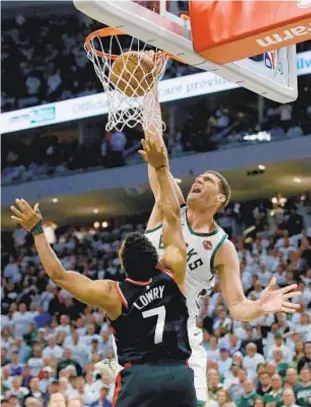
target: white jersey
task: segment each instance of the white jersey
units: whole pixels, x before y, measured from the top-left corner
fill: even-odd
[[[184,239],[187,247],[187,269],[186,282],[187,302],[189,314],[189,321],[188,325],[190,329],[196,328],[196,320],[199,309],[197,303],[198,296],[203,289],[211,289],[215,282],[215,275],[216,271],[214,265],[214,259],[216,254],[227,238],[227,234],[217,224],[215,230],[210,233],[196,233],[189,224],[187,217],[187,207],[186,205],[181,208],[181,220]],[[146,235],[150,241],[156,248],[159,256],[163,255],[164,248],[162,238],[162,225],[146,231]]]

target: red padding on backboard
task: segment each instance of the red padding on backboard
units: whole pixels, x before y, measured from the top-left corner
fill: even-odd
[[[243,1],[239,0],[225,1],[218,0],[212,1],[190,0],[189,5],[193,44],[194,50],[205,58],[220,64],[224,64],[245,58],[258,55],[271,50],[306,41],[311,39],[311,6],[303,8],[298,7],[299,1],[286,0],[280,1]]]

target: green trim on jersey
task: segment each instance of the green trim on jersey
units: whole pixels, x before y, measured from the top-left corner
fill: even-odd
[[[215,223],[216,227],[214,231],[207,233],[200,233],[193,230],[189,223],[187,215],[187,210],[189,209],[186,209],[185,213],[187,225],[191,234],[202,237],[205,237],[212,236],[218,233],[219,229],[219,227],[215,221]]]
[[[205,407],[206,403],[206,401],[198,400],[197,401],[197,407]]]
[[[227,233],[226,235],[225,233],[214,249],[212,255],[211,254],[210,265],[210,270],[213,270],[215,268],[214,265],[214,259],[217,253],[225,241],[228,237]]]
[[[158,230],[162,227],[162,224],[159,225],[153,228],[149,229],[148,229],[144,232],[147,233],[145,234],[154,232]]]

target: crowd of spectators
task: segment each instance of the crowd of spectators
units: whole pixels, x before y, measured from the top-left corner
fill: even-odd
[[[2,71],[1,110],[6,111],[14,110],[45,103],[55,102],[79,96],[84,96],[96,93],[102,90],[101,84],[94,71],[92,63],[88,60],[84,47],[85,37],[95,29],[102,28],[101,24],[74,10],[72,14],[66,15],[32,16],[19,14],[15,19],[7,18],[2,21],[1,53]],[[170,61],[168,65],[164,79],[181,76],[199,71],[197,68]],[[126,49],[128,37],[124,37],[121,41]]]
[[[203,329],[204,337],[203,345],[206,351],[208,389],[211,407],[280,407],[311,406],[311,203],[309,194],[305,193],[288,201],[289,205],[274,203],[273,215],[268,205],[262,202],[245,205],[233,204],[219,215],[218,222],[230,235],[237,249],[241,267],[241,279],[246,296],[253,300],[258,298],[272,276],[276,276],[279,288],[295,282],[303,295],[293,301],[300,303],[301,309],[293,316],[280,312],[275,315],[266,315],[248,323],[232,320],[223,299],[218,281],[211,293],[203,293],[199,300],[200,310],[197,323]],[[2,323],[1,337],[2,403],[5,407],[46,407],[52,398],[62,397],[77,406],[110,407],[115,383],[95,370],[94,364],[102,359],[113,359],[112,330],[106,316],[101,310],[79,303],[65,291],[59,288],[47,277],[36,253],[32,238],[23,229],[17,228],[12,235],[4,237],[3,268],[1,291]],[[66,227],[58,229],[54,237],[49,234],[55,251],[66,269],[75,270],[93,279],[107,278],[121,281],[124,277],[117,255],[120,243],[127,233],[134,230],[144,231],[146,218],[132,221],[114,220],[104,229]],[[253,231],[241,238],[243,229],[250,224],[254,224]]]
[[[140,148],[140,140],[143,136],[139,129],[126,129],[122,132],[104,132],[105,121],[90,129],[85,127],[83,141],[79,142],[76,135],[70,139],[63,140],[57,136],[58,132],[42,135],[41,130],[23,133],[17,136],[4,136],[2,140],[2,183],[7,184],[29,181],[43,177],[56,176],[74,171],[98,168],[109,168],[139,162],[140,158],[136,151]],[[164,136],[171,157],[198,152],[203,152],[240,145],[245,145],[256,142],[264,142],[301,136],[305,134],[311,134],[311,106],[282,105],[267,109],[264,120],[260,126],[253,115],[224,106],[220,106],[217,110],[208,112],[204,105],[198,103],[188,108],[184,122],[179,124],[174,135]],[[252,138],[254,134],[260,135],[256,139]]]

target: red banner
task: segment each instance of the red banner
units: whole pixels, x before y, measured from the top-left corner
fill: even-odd
[[[258,55],[279,48],[306,41],[311,40],[311,0],[277,1],[211,1],[191,0],[189,4],[190,17],[192,30],[193,47],[196,52],[205,58],[220,64],[224,64],[245,58]]]

